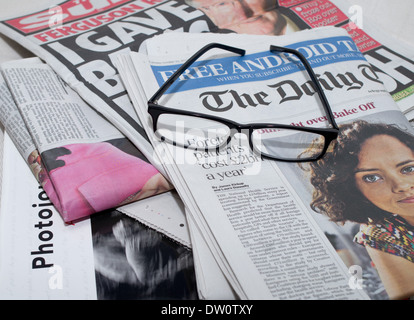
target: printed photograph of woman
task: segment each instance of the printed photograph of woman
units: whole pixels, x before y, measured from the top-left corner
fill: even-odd
[[[323,159],[309,164],[310,181],[314,189],[311,207],[314,211],[327,216],[332,221],[338,224],[344,224],[348,221],[360,224],[360,229],[354,238],[354,242],[365,247],[391,299],[404,299],[414,294],[414,137],[406,131],[392,125],[375,123],[360,120],[341,126],[339,137],[330,147]]]

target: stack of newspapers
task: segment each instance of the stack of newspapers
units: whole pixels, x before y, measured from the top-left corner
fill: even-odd
[[[245,136],[236,133],[228,144],[217,149],[205,148],[215,140],[223,137],[208,134],[198,141],[203,132],[203,115],[225,119],[243,124],[271,123],[319,128],[330,127],[327,117],[317,100],[316,89],[304,70],[290,54],[269,52],[270,45],[295,48],[304,54],[321,83],[336,122],[340,125],[358,124],[362,120],[368,123],[392,123],[411,131],[411,126],[345,30],[328,27],[321,29],[298,32],[288,37],[204,34],[200,35],[170,33],[147,40],[145,53],[132,53],[120,56],[117,65],[137,113],[153,147],[155,155],[185,204],[187,219],[189,223],[200,297],[238,297],[244,299],[328,299],[354,299],[377,298],[384,294],[382,284],[365,253],[352,241],[356,225],[351,223],[340,226],[312,210],[310,205],[313,189],[305,164],[283,162],[265,159],[252,150]],[[148,114],[148,102],[166,80],[193,54],[209,43],[219,43],[245,50],[244,56],[216,48],[203,54],[198,61],[188,67],[156,103],[161,106],[189,113],[163,115],[167,109],[158,108],[157,128],[152,126],[156,119]],[[186,133],[189,117],[196,117],[193,127]],[[271,134],[271,129],[263,129],[262,135]],[[180,145],[180,136],[186,146]]]
[[[3,174],[0,228],[0,298],[5,299],[193,299],[197,297],[190,240],[181,200],[164,177],[120,131],[91,107],[56,74],[49,65],[36,57],[3,63],[0,78],[0,119],[6,130],[2,163]],[[169,188],[150,188],[142,194],[142,186],[154,180],[140,173],[146,170]]]
[[[331,193],[331,210],[341,209],[339,199],[354,202],[353,221],[347,221],[337,213],[325,215],[323,182],[357,173],[342,170],[344,163],[334,162],[332,172],[322,177],[310,163],[284,162],[262,157],[266,151],[281,158],[290,157],[288,143],[279,155],[260,142],[284,131],[264,126],[250,139],[248,131],[233,132],[234,124],[278,124],[297,128],[332,129],[332,118],[347,134],[365,126],[390,125],[411,133],[414,116],[414,52],[410,46],[393,39],[367,21],[361,29],[347,14],[350,5],[341,0],[309,0],[267,1],[258,6],[248,0],[251,10],[243,10],[241,1],[226,1],[221,10],[202,5],[198,1],[168,0],[68,1],[0,21],[0,32],[32,52],[36,57],[1,64],[0,85],[0,120],[7,134],[5,146],[14,145],[18,153],[5,152],[0,227],[0,298],[116,298],[114,291],[127,298],[232,299],[385,299],[408,293],[395,290],[394,278],[380,273],[362,242],[360,228],[371,211],[349,195],[356,187],[339,184],[339,191]],[[161,105],[149,112],[149,102],[163,84],[197,51],[212,43],[238,48],[233,52],[214,47],[191,63],[153,103]],[[304,55],[320,86],[320,90],[297,57],[287,52],[275,52],[271,46],[294,49]],[[217,130],[201,140],[194,139],[208,123],[218,124]],[[193,137],[188,137],[182,125],[191,120]],[[22,163],[31,169],[30,180],[20,168]],[[364,179],[373,183],[377,176],[367,174]],[[331,145],[325,153],[331,157],[334,151]],[[303,147],[298,156],[310,151]],[[330,105],[331,115],[327,114],[326,103]],[[327,101],[320,100],[321,89]],[[406,280],[408,289],[414,285]]]

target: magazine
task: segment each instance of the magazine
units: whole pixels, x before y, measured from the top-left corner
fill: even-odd
[[[334,158],[338,143],[346,143],[347,135],[364,128],[379,128],[381,138],[389,127],[412,138],[412,127],[378,77],[374,69],[344,29],[324,27],[283,37],[205,34],[201,35],[170,33],[152,38],[146,42],[147,53],[132,53],[119,57],[118,68],[138,114],[157,155],[185,205],[190,227],[200,231],[223,274],[238,297],[244,299],[379,299],[406,297],[413,293],[414,283],[404,271],[411,267],[409,245],[401,248],[398,235],[403,233],[409,243],[410,225],[406,212],[389,208],[378,199],[368,197],[370,190],[366,185],[356,186],[355,177],[368,184],[381,179],[378,170],[371,174],[371,162],[355,171],[355,159],[365,159],[355,151],[350,152],[350,160],[344,155]],[[198,136],[202,131],[203,116],[242,124],[273,123],[294,127],[330,128],[329,118],[321,106],[315,86],[294,57],[287,53],[278,54],[269,50],[271,45],[296,49],[304,55],[314,71],[332,109],[332,116],[340,127],[339,134],[322,159],[316,162],[292,163],[265,159],[262,154],[252,151],[244,135],[234,135],[229,144],[206,152],[207,144],[216,146],[221,136]],[[232,52],[215,48],[208,52],[180,76],[157,103],[168,108],[159,110],[159,116],[168,109],[182,112],[177,125],[187,122],[195,125],[187,137],[181,126],[176,130],[160,120],[156,134],[153,124],[156,120],[148,115],[148,102],[162,84],[191,56],[201,48],[213,42],[239,48]],[[383,143],[370,139],[378,144],[362,150],[376,152],[375,158],[390,164],[399,152],[377,147]],[[375,256],[376,248],[387,248],[386,257],[397,259],[392,268],[404,281],[399,281]],[[353,204],[352,217],[341,217],[338,207]],[[330,195],[323,187],[325,181],[338,183]],[[278,136],[276,131],[263,129],[261,139]],[[380,221],[374,216],[379,210],[386,221]],[[392,239],[389,243],[379,241],[386,235]],[[262,152],[271,152],[271,145],[266,145]],[[409,196],[406,192],[404,203],[409,206]],[[400,173],[411,170],[408,164]],[[196,115],[198,120],[184,118]],[[361,199],[361,193],[372,202]],[[351,179],[350,186],[346,185],[346,178]],[[378,239],[375,232],[383,232]],[[239,49],[246,50],[242,57]],[[397,235],[391,234],[395,226]],[[203,145],[198,149],[192,145]]]

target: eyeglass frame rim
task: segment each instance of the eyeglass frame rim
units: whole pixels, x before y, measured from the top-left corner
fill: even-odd
[[[316,86],[318,94],[327,115],[327,119],[333,128],[316,128],[304,126],[298,126],[270,123],[241,124],[225,118],[187,110],[179,110],[163,106],[158,104],[158,100],[188,67],[196,61],[206,52],[214,48],[218,48],[245,56],[245,50],[226,45],[219,43],[210,43],[203,47],[194,54],[172,74],[148,101],[148,112],[152,119],[154,132],[156,132],[157,124],[159,116],[165,113],[189,116],[202,118],[223,123],[231,129],[235,129],[240,133],[245,129],[249,130],[249,143],[251,150],[255,150],[252,139],[253,130],[258,129],[288,129],[313,133],[324,136],[325,140],[324,146],[319,155],[303,159],[299,158],[291,159],[271,156],[261,153],[262,157],[275,160],[287,162],[306,162],[318,160],[324,156],[331,142],[336,139],[339,133],[339,128],[335,120],[330,105],[318,80],[312,68],[304,56],[299,51],[289,48],[271,45],[269,51],[274,52],[289,53],[297,56],[304,66],[312,81]],[[230,142],[232,134],[230,135],[226,144]]]
[[[255,129],[284,129],[307,132],[317,134],[324,137],[324,146],[318,155],[313,157],[302,158],[280,158],[262,153],[260,155],[265,158],[288,162],[305,162],[317,160],[323,157],[331,142],[337,138],[338,134],[338,130],[333,128],[314,128],[281,124],[267,123],[263,123],[241,124],[228,119],[196,112],[183,110],[178,110],[162,106],[155,104],[149,103],[149,114],[151,115],[153,122],[153,129],[156,133],[158,119],[161,114],[172,114],[195,117],[213,121],[219,122],[227,126],[231,130],[235,129],[238,133],[242,133],[243,130],[248,130],[250,148],[254,151],[257,150],[253,143],[252,135]],[[226,145],[229,143],[233,134],[230,134],[227,140]],[[219,145],[216,149],[221,149]],[[186,146],[182,146],[180,147],[189,148]]]

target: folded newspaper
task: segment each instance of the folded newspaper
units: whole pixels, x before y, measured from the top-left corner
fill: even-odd
[[[155,37],[146,42],[146,53],[131,53],[118,57],[118,68],[138,115],[158,158],[185,204],[191,234],[200,234],[206,247],[238,298],[249,299],[379,299],[406,297],[414,293],[413,268],[412,194],[409,190],[412,185],[413,146],[412,127],[382,83],[374,69],[345,30],[331,26],[280,37],[208,33],[200,35],[170,33]],[[252,151],[244,135],[235,135],[226,147],[206,151],[205,146],[221,140],[216,136],[206,136],[201,140],[193,140],[203,133],[201,125],[187,135],[180,125],[189,121],[187,116],[198,115],[195,124],[203,124],[203,115],[244,124],[271,123],[300,127],[329,128],[328,119],[316,94],[316,88],[298,61],[290,54],[269,52],[271,44],[296,49],[304,55],[314,71],[332,109],[332,114],[340,128],[338,137],[331,145],[322,159],[316,162],[290,163],[264,159],[260,154]],[[165,81],[195,52],[211,42],[219,43],[245,50],[244,56],[218,49],[207,52],[181,75],[157,103],[182,112],[176,123],[167,123],[164,132],[154,132],[153,123],[148,113],[148,101]],[[185,148],[168,140],[181,136],[190,145]],[[193,247],[199,249],[194,260],[206,253],[193,236]],[[278,137],[275,131],[263,129],[261,138]],[[159,133],[167,140],[160,142]],[[203,147],[191,148],[192,143]]]
[[[7,62],[1,66],[4,78],[0,75],[0,120],[11,137],[20,153],[27,162],[36,178],[46,192],[49,198],[60,213],[65,222],[72,222],[104,210],[113,208],[173,189],[164,177],[123,134],[82,100],[79,95],[60,79],[52,69],[37,58]]]

